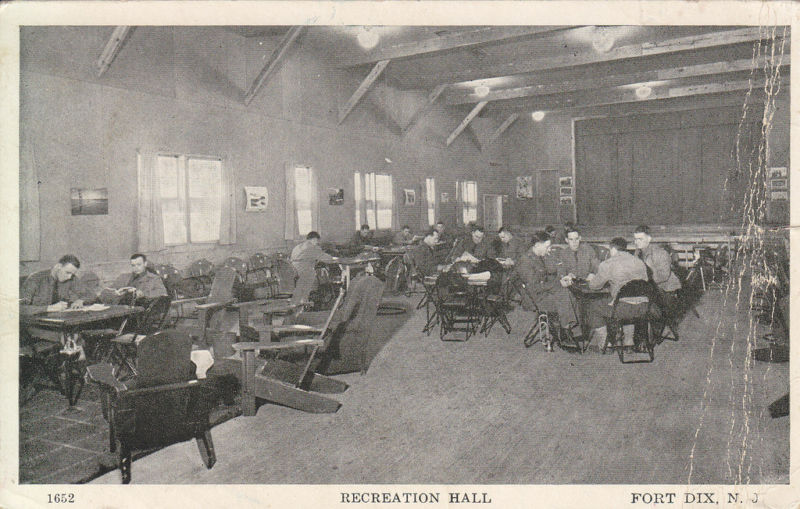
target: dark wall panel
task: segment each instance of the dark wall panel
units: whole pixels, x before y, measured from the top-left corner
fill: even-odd
[[[579,223],[591,225],[618,224],[685,224],[738,222],[742,200],[750,180],[747,166],[758,154],[759,127],[757,123],[740,123],[735,111],[724,108],[719,110],[697,111],[607,119],[594,119],[576,122],[576,197]],[[735,158],[738,133],[739,161]]]

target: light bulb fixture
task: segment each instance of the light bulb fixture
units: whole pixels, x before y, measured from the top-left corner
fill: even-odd
[[[474,92],[477,96],[482,98],[487,96],[490,92],[490,88],[489,87],[484,85],[480,85],[480,86],[475,87]]]
[[[392,164],[392,160],[390,158],[386,157],[384,159],[386,163]]]
[[[644,99],[648,98],[651,94],[652,92],[652,88],[648,86],[644,85],[643,85],[639,87],[635,90],[636,97],[640,99]]]
[[[545,117],[545,112],[543,111],[535,111],[531,113],[531,117],[534,121],[539,122]]]
[[[375,47],[379,41],[379,34],[371,27],[366,26],[362,26],[359,30],[357,35],[357,39],[360,45],[365,49],[371,49]]]
[[[607,27],[595,27],[592,39],[592,46],[597,52],[606,53],[612,49],[615,43],[615,39],[608,29]]]

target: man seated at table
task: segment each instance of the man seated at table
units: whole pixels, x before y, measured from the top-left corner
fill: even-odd
[[[398,232],[394,235],[392,243],[399,246],[405,246],[410,245],[414,243],[415,237],[411,231],[411,229],[408,225],[404,225],[401,231]]]
[[[297,276],[294,292],[292,293],[291,302],[297,304],[308,302],[308,298],[310,294],[317,286],[316,272],[316,264],[320,262],[327,263],[336,261],[336,258],[326,253],[319,247],[320,239],[320,235],[316,231],[312,231],[307,234],[305,241],[295,246],[291,253],[290,260]]]
[[[568,287],[574,279],[579,278],[584,279],[591,273],[596,272],[598,266],[600,262],[598,258],[595,250],[591,245],[581,242],[581,236],[574,226],[568,226],[566,232],[566,238],[567,248],[558,250],[557,254],[558,260],[558,268],[562,286]]]
[[[681,283],[678,277],[672,271],[672,263],[670,255],[660,246],[652,242],[649,226],[639,225],[634,232],[634,243],[636,247],[635,256],[639,258],[647,265],[649,278],[657,285],[662,300],[661,305],[670,310],[674,308],[677,298],[677,292],[681,287]]]
[[[105,303],[117,304],[124,300],[126,296],[132,296],[133,300],[150,299],[168,295],[161,277],[147,270],[146,265],[146,255],[135,252],[130,258],[131,273],[123,274],[116,279],[109,288],[104,289],[100,295],[100,300]]]
[[[75,309],[83,307],[83,302],[93,300],[95,296],[81,286],[74,276],[80,267],[80,262],[76,256],[69,254],[61,257],[58,262],[52,268],[36,272],[26,278],[21,288],[19,306],[20,314],[29,315],[46,312],[56,312],[71,308]]]
[[[435,254],[435,247],[438,243],[439,235],[438,231],[434,229],[426,235],[421,243],[411,248],[404,256],[404,260],[411,268],[409,274],[417,273],[422,276],[432,276],[437,274],[437,262]]]
[[[503,266],[507,267],[512,266],[524,255],[528,248],[523,240],[513,235],[511,231],[507,227],[503,226],[498,233],[499,242],[496,251],[498,259]]]
[[[605,345],[607,334],[606,319],[612,316],[613,302],[620,289],[627,283],[634,280],[647,280],[647,270],[644,262],[626,251],[627,242],[624,238],[618,237],[611,240],[609,247],[609,258],[599,264],[596,274],[589,274],[586,278],[590,289],[598,290],[608,285],[610,294],[606,297],[594,299],[588,304],[587,315],[587,325],[592,331],[592,339],[597,338],[597,345],[600,349]],[[624,334],[623,346],[626,350],[630,350],[634,343],[634,325],[625,325],[623,329]],[[639,300],[629,300],[629,304],[638,304]]]
[[[479,225],[474,225],[470,233],[458,240],[451,251],[450,257],[452,262],[466,261],[475,264],[482,260],[490,258],[496,258],[494,247],[491,242],[485,240],[485,233],[483,227]]]
[[[353,251],[359,252],[365,248],[374,246],[374,236],[368,224],[362,224],[359,230],[354,234],[348,247]]]
[[[559,326],[563,329],[570,329],[578,322],[570,300],[569,290],[560,284],[558,274],[556,257],[550,253],[551,238],[544,230],[534,233],[533,245],[518,261],[515,266],[514,272],[521,282],[522,306],[528,311],[534,311],[536,307],[541,312],[557,314]]]

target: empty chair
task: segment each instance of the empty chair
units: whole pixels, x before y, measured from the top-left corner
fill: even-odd
[[[249,258],[248,269],[245,282],[245,286],[249,293],[251,293],[253,298],[258,299],[269,298],[272,294],[270,281],[271,277],[272,262],[267,255],[260,253],[255,253]]]
[[[146,303],[145,311],[130,320],[122,334],[110,339],[110,348],[107,354],[103,356],[103,360],[111,362],[115,368],[115,373],[119,374],[121,370],[136,376],[137,371],[135,365],[136,346],[137,342],[146,336],[157,332],[163,329],[172,302],[170,296],[159,296]]]
[[[174,443],[195,439],[205,466],[210,469],[217,461],[210,432],[209,413],[216,403],[215,392],[203,383],[194,379],[194,367],[190,360],[191,341],[188,336],[174,329],[147,336],[137,345],[138,376],[123,383],[113,377],[113,367],[106,362],[87,367],[87,378],[101,386],[105,401],[105,415],[109,424],[109,445],[111,452],[119,450],[119,464],[123,484],[128,484],[132,478],[132,453],[136,450],[146,450],[170,445]]]
[[[191,263],[186,272],[186,276],[181,284],[181,291],[184,296],[189,298],[206,296],[210,291],[214,275],[214,267],[212,263],[206,259],[200,259]]]
[[[229,267],[222,266],[215,274],[208,296],[200,303],[195,306],[197,313],[197,322],[195,327],[183,327],[181,328],[200,338],[201,343],[205,342],[206,329],[222,329],[222,325],[218,323],[212,323],[212,319],[219,323],[221,318],[216,318],[218,311],[223,310],[228,306],[236,301],[234,297],[233,290],[234,282],[237,276],[235,270]],[[236,319],[238,322],[238,315]]]

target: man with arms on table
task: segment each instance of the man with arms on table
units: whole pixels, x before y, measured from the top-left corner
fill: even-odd
[[[639,259],[626,251],[627,242],[624,238],[619,237],[612,239],[609,248],[609,258],[599,264],[596,274],[588,274],[587,279],[590,289],[597,290],[601,289],[608,284],[610,293],[607,297],[595,299],[590,302],[587,314],[588,327],[593,331],[592,337],[599,339],[597,345],[600,349],[605,345],[607,334],[606,319],[612,317],[613,307],[613,302],[621,288],[627,283],[634,280],[647,280],[647,270],[645,264]],[[627,350],[631,349],[634,343],[634,325],[627,325],[623,327],[624,334],[623,345]],[[639,304],[638,300],[630,300],[627,304]]]
[[[568,287],[574,279],[579,278],[585,279],[591,273],[596,271],[599,261],[596,252],[592,246],[586,243],[581,242],[581,237],[579,232],[572,226],[567,226],[566,233],[566,238],[567,248],[558,251],[558,268],[562,286]]]
[[[527,247],[524,241],[514,235],[507,227],[503,226],[498,233],[499,240],[498,261],[505,266],[512,266],[526,253]]]
[[[457,241],[452,254],[453,262],[463,261],[467,261],[474,264],[486,259],[496,257],[493,247],[490,242],[484,240],[485,234],[483,227],[476,224],[469,235]]]
[[[130,257],[131,273],[120,275],[115,281],[110,288],[104,289],[100,296],[100,300],[106,303],[117,303],[126,295],[132,294],[136,300],[143,299],[153,299],[157,297],[168,295],[166,289],[160,276],[151,272],[146,269],[146,257],[144,254],[136,253]]]
[[[672,272],[670,255],[660,246],[652,242],[649,226],[642,225],[637,227],[634,233],[634,243],[636,247],[635,255],[643,261],[649,269],[651,280],[656,284],[661,295],[663,305],[672,310],[677,298],[676,293],[681,287],[680,279]]]
[[[76,256],[69,254],[61,257],[58,262],[52,268],[34,273],[27,277],[22,286],[20,294],[20,314],[28,315],[46,312],[53,312],[62,311],[68,308],[78,309],[83,306],[84,301],[92,300],[94,296],[80,286],[79,282],[75,279],[75,275],[80,267],[80,262]]]
[[[294,304],[307,302],[309,296],[316,286],[316,264],[320,262],[329,263],[336,261],[336,258],[326,253],[319,247],[320,239],[320,235],[316,231],[312,231],[307,234],[305,241],[295,246],[291,253],[290,260],[297,276],[296,285],[290,301]]]
[[[410,245],[414,243],[415,237],[408,225],[404,225],[401,231],[398,232],[394,235],[392,243],[396,245],[403,246]]]

